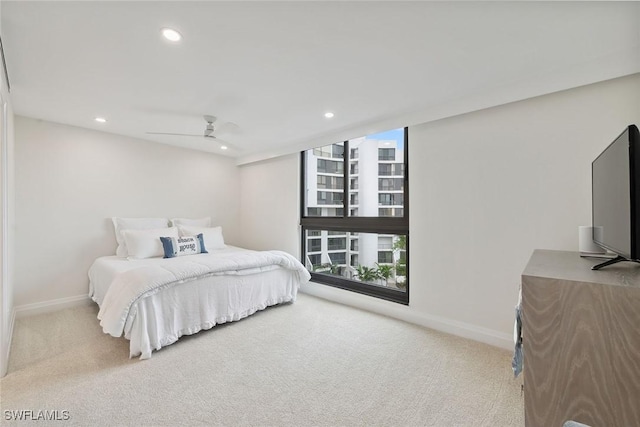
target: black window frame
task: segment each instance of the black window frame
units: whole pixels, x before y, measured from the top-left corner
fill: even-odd
[[[343,151],[344,155],[342,168],[343,176],[343,215],[331,217],[309,216],[305,215],[306,205],[306,150],[301,152],[300,216],[302,259],[307,256],[306,247],[306,230],[317,230],[340,231],[356,233],[368,233],[402,235],[406,236],[405,252],[406,256],[406,276],[405,289],[401,290],[368,284],[363,282],[342,277],[310,271],[312,279],[315,282],[382,299],[408,305],[410,292],[409,267],[409,167],[408,127],[404,127],[404,160],[404,171],[403,194],[404,204],[402,217],[370,217],[346,216],[350,211],[350,200],[349,193],[350,189],[351,153],[348,140],[343,142]]]

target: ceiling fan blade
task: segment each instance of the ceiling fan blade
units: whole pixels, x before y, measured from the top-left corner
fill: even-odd
[[[205,136],[205,138],[214,140],[215,141],[221,145],[221,147],[224,146],[228,148],[229,149],[236,151],[242,151],[241,149],[234,145],[224,140],[222,140],[213,135],[208,135],[210,136]]]
[[[204,135],[192,134],[173,133],[155,132],[146,132],[146,134],[157,135],[165,135],[182,136],[201,137]]]
[[[230,122],[225,122],[216,127],[216,132],[223,133],[230,133],[235,134],[239,133],[240,128],[239,127],[236,123]]]
[[[230,149],[234,151],[241,151],[241,149],[225,141],[218,138],[215,134],[221,130],[222,132],[235,133],[239,132],[239,126],[232,122],[221,122],[219,126],[214,127],[213,123],[217,121],[217,117],[210,115],[204,115],[202,116],[207,123],[203,134],[189,134],[179,133],[157,132],[146,132],[146,134],[153,135],[185,136],[202,138],[215,140],[223,150]]]

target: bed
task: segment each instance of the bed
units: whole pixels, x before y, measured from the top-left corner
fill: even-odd
[[[104,332],[116,337],[123,336],[130,341],[130,357],[150,358],[153,351],[174,343],[183,335],[191,335],[219,324],[239,320],[267,307],[288,302],[294,302],[300,285],[310,279],[309,273],[297,260],[287,253],[278,251],[253,251],[231,246],[195,255],[173,258],[156,257],[141,259],[135,259],[119,256],[106,256],[96,259],[89,270],[90,296],[100,307],[98,318]]]

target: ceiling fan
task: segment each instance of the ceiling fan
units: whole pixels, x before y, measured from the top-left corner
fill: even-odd
[[[146,134],[155,135],[163,135],[184,136],[204,138],[212,139],[216,141],[220,144],[220,148],[223,150],[231,149],[238,150],[238,148],[232,145],[227,142],[220,139],[213,133],[223,128],[229,128],[229,130],[234,130],[238,127],[236,124],[229,122],[224,124],[217,128],[215,128],[213,124],[218,119],[214,116],[210,115],[204,115],[203,117],[206,122],[206,126],[203,134],[189,134],[177,133],[155,132],[146,132]]]

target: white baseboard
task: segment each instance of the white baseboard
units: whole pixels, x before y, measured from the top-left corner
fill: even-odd
[[[443,332],[480,342],[508,350],[513,350],[514,346],[512,334],[505,333],[487,328],[434,315],[412,311],[406,306],[370,297],[320,284],[309,282],[301,287],[301,292],[339,303],[370,311]]]
[[[14,310],[16,314],[15,317],[19,319],[25,317],[57,311],[62,309],[84,305],[89,305],[92,301],[89,296],[85,294],[86,295],[80,295],[35,303],[16,306]]]

